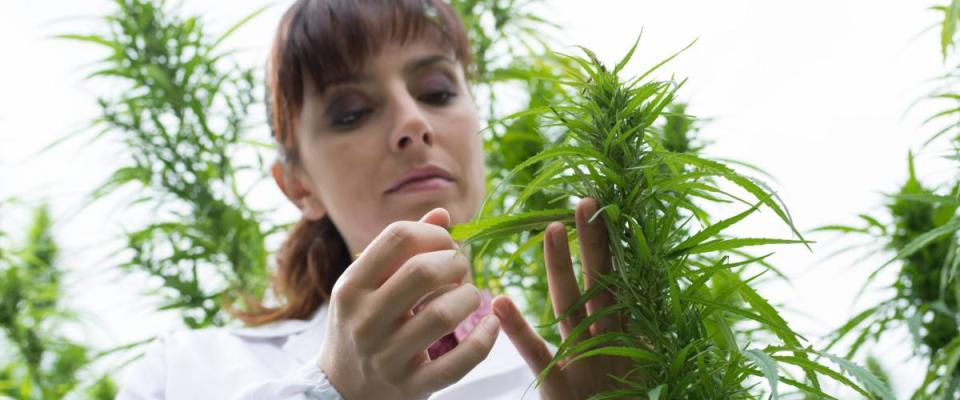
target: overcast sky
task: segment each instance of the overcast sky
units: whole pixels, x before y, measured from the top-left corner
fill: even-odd
[[[627,50],[643,27],[645,34],[630,72],[637,72],[699,38],[696,45],[664,70],[690,80],[681,94],[696,115],[710,119],[702,134],[714,143],[707,152],[712,156],[739,160],[760,166],[776,178],[775,186],[802,230],[833,223],[852,222],[856,213],[880,210],[883,192],[893,191],[905,178],[907,150],[917,150],[920,173],[934,183],[953,177],[955,168],[939,159],[943,146],[918,147],[934,131],[920,122],[935,109],[925,102],[907,111],[909,106],[932,88],[929,80],[944,71],[938,48],[938,14],[927,9],[933,2],[845,0],[771,1],[679,1],[600,1],[548,0],[548,14],[564,28],[556,36],[565,45],[585,45],[613,63]],[[47,198],[61,224],[57,232],[64,251],[64,264],[71,267],[70,287],[75,299],[71,304],[96,320],[85,332],[93,342],[109,345],[177,328],[174,316],[153,314],[149,298],[141,295],[145,282],[118,276],[100,261],[116,246],[123,223],[110,202],[75,213],[84,196],[124,159],[119,148],[106,142],[85,145],[77,140],[38,156],[38,150],[65,134],[82,128],[96,114],[95,95],[105,87],[81,81],[85,71],[101,54],[86,46],[49,39],[52,34],[95,30],[95,16],[110,12],[110,1],[0,1],[0,200],[14,194],[31,204]],[[876,260],[861,260],[854,256],[821,260],[831,250],[850,244],[843,239],[817,235],[813,253],[800,248],[780,248],[772,261],[792,277],[792,285],[770,285],[761,291],[790,307],[790,321],[811,339],[837,326],[866,303],[853,304],[853,297]],[[237,33],[228,45],[241,49],[243,63],[262,64],[279,17],[290,2],[284,0]],[[903,396],[920,382],[922,365],[902,362],[909,354],[909,342],[890,340],[876,348],[886,366],[895,368],[896,390]],[[203,15],[213,32],[222,29],[259,6],[256,2],[185,0],[186,11]],[[782,236],[787,234],[774,220],[760,218],[738,231],[751,236]],[[23,223],[22,207],[0,207],[0,222],[5,230]],[[279,192],[263,192],[265,196],[281,200]],[[864,301],[878,298],[868,293]]]

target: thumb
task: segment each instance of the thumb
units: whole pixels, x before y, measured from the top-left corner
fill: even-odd
[[[448,211],[442,208],[435,208],[424,215],[418,222],[430,224],[440,226],[446,228],[450,226],[451,219],[450,215]]]

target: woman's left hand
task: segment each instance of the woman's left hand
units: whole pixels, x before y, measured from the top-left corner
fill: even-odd
[[[555,366],[541,384],[539,391],[542,398],[551,400],[584,399],[601,392],[615,390],[617,382],[610,376],[624,376],[631,366],[626,358],[609,356],[596,356],[578,360],[572,364],[565,359]],[[547,268],[549,289],[555,314],[559,316],[572,307],[582,296],[574,273],[564,225],[554,222],[545,229],[544,251]],[[612,269],[606,229],[602,218],[596,218],[592,223],[587,221],[599,210],[596,200],[587,197],[578,204],[575,213],[586,291],[598,283],[593,277],[607,273]],[[545,342],[526,321],[514,303],[507,296],[498,296],[493,302],[494,312],[501,321],[502,330],[506,333],[534,373],[538,374],[545,369],[553,357]],[[568,317],[559,321],[560,332],[564,340],[577,325],[593,312],[614,303],[614,296],[609,291],[600,291],[584,305],[570,311]],[[620,315],[614,314],[600,319],[576,340],[581,341],[600,334],[622,330]]]

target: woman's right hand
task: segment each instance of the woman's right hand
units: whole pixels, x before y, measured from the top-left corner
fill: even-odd
[[[463,283],[470,272],[469,260],[461,253],[445,228],[450,222],[450,215],[443,209],[434,209],[417,222],[395,222],[378,235],[360,256],[346,270],[333,287],[328,312],[328,328],[318,363],[332,384],[345,399],[406,399],[425,398],[434,392],[455,383],[487,356],[494,343],[499,330],[499,321],[491,314],[459,345],[434,361],[428,358],[427,349],[432,343],[449,333],[480,305],[481,296],[473,284]],[[430,300],[420,304],[428,295]]]

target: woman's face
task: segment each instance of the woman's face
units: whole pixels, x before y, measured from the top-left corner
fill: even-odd
[[[366,68],[345,80],[330,83],[319,91],[314,82],[304,82],[304,103],[297,130],[300,163],[295,174],[316,210],[304,216],[315,219],[327,213],[338,228],[352,254],[362,251],[389,223],[399,220],[416,220],[432,208],[441,207],[449,210],[453,224],[468,221],[478,210],[484,194],[484,176],[482,146],[476,107],[468,91],[461,66],[449,52],[422,39],[403,45],[388,45],[368,61]]]

